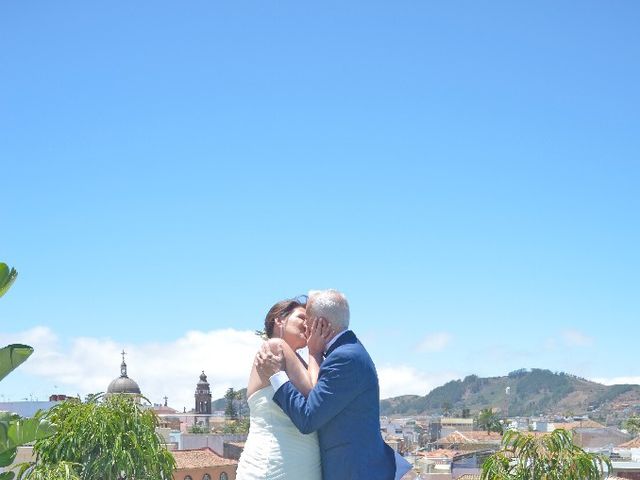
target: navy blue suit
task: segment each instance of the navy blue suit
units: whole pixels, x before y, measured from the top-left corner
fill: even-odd
[[[275,392],[273,399],[291,419],[301,433],[318,432],[324,480],[393,480],[395,473],[395,459],[393,450],[383,441],[380,431],[379,414],[379,387],[377,374],[373,361],[353,332],[346,330],[331,347],[321,365],[317,384],[306,398],[288,381]]]

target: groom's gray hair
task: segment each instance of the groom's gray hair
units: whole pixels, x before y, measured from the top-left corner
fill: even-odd
[[[322,317],[326,318],[334,329],[339,332],[348,328],[350,319],[349,306],[346,296],[342,293],[332,288],[327,290],[313,290],[309,291],[307,303],[307,314],[308,318],[315,317]]]

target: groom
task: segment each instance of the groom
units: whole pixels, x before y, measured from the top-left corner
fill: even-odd
[[[346,297],[336,290],[310,291],[306,309],[308,319],[324,317],[336,333],[328,342],[325,353],[325,358],[320,367],[317,383],[306,398],[292,385],[284,371],[283,358],[275,362],[263,356],[259,363],[263,375],[269,376],[275,392],[273,399],[291,419],[300,432],[306,434],[317,431],[319,438],[323,475],[324,480],[393,480],[408,471],[408,463],[396,454],[382,439],[379,420],[379,385],[374,363],[353,332],[349,330],[349,307]],[[396,457],[399,463],[396,469]]]

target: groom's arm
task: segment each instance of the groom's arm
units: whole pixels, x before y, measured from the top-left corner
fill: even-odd
[[[361,375],[357,360],[345,355],[334,354],[325,360],[322,365],[317,383],[306,398],[288,381],[276,389],[273,399],[291,419],[300,432],[304,434],[316,431],[343,410],[362,390],[362,386],[366,379]]]

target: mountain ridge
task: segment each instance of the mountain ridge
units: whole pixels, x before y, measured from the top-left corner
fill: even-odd
[[[640,414],[640,384],[622,384],[608,386],[567,373],[535,368],[522,369],[510,372],[506,376],[484,377],[469,375],[463,379],[452,380],[435,388],[425,395],[404,395],[383,399],[380,403],[380,413],[384,416],[403,416],[416,415],[435,416],[439,415],[475,417],[481,409],[492,408],[501,416],[516,416],[529,417],[540,416],[586,416],[606,425],[618,426],[630,416]],[[234,403],[242,415],[249,414],[246,399],[246,389],[237,390],[241,398]],[[213,410],[223,411],[226,406],[226,398],[220,398],[212,402]]]
[[[640,413],[640,385],[628,384],[606,386],[568,373],[535,368],[529,369],[524,368],[510,372],[505,376],[480,378],[476,375],[470,375],[461,380],[452,380],[434,389],[424,396],[414,395],[404,395],[381,400],[381,415],[440,415],[445,414],[462,416],[463,410],[468,409],[467,414],[474,415],[484,408],[492,408],[504,416],[573,415],[587,415],[609,425],[617,424],[623,419],[633,414]]]

